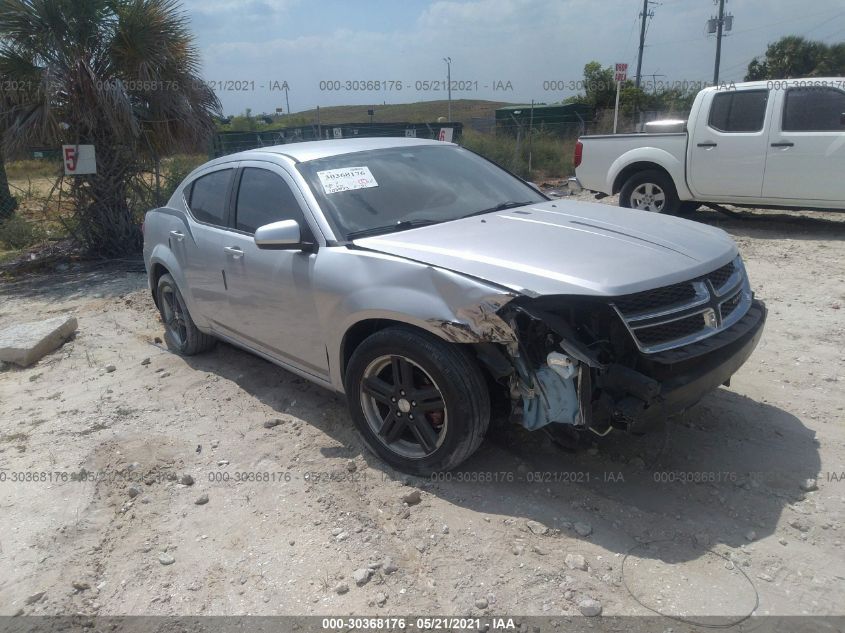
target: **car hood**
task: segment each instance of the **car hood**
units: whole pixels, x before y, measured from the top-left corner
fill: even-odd
[[[732,260],[738,251],[735,243],[724,231],[684,219],[594,203],[556,200],[390,234],[353,240],[356,246],[444,268],[490,282],[530,296],[565,294],[616,296],[664,286],[705,274]]]

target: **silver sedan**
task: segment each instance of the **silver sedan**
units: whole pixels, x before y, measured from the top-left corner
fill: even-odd
[[[510,422],[569,441],[585,433],[640,431],[653,421],[683,410],[730,377],[752,353],[762,332],[766,309],[753,295],[736,245],[723,231],[681,219],[587,203],[548,199],[537,189],[484,158],[451,143],[393,138],[308,142],[252,150],[212,160],[189,174],[166,205],[146,215],[144,253],[152,296],[161,313],[169,347],[185,356],[208,350],[219,339],[245,349],[329,389],[346,394],[352,419],[367,445],[385,461],[402,471],[423,474],[454,468],[478,449],[496,409]]]

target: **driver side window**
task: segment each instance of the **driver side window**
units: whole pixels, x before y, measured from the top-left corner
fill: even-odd
[[[235,229],[253,234],[258,227],[274,222],[291,219],[297,221],[303,236],[303,241],[310,241],[310,231],[299,204],[287,183],[278,175],[268,170],[248,167],[243,169],[237,196]]]

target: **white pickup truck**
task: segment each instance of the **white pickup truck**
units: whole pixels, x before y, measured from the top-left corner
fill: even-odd
[[[575,148],[576,185],[604,196],[618,193],[620,206],[664,213],[689,213],[706,203],[744,206],[813,209],[845,209],[845,77],[761,81],[708,87],[697,95],[687,121],[669,122],[666,132],[585,136],[580,138]]]

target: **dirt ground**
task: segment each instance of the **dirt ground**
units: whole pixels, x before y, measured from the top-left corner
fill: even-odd
[[[845,615],[845,344],[845,214],[757,211],[741,221],[703,210],[696,219],[727,229],[740,244],[756,294],[769,304],[769,321],[759,348],[726,389],[721,387],[684,415],[644,438],[611,433],[576,454],[563,452],[538,433],[519,432],[491,437],[459,471],[432,481],[406,477],[387,468],[362,447],[341,398],[226,344],[200,357],[180,358],[161,345],[162,329],[141,273],[80,265],[0,286],[0,327],[64,313],[77,315],[77,337],[29,369],[4,368],[0,381],[0,614],[469,614],[576,615],[584,598],[600,601],[604,615],[644,615],[656,611],[677,616],[721,615],[728,621],[755,610],[759,615]]]

